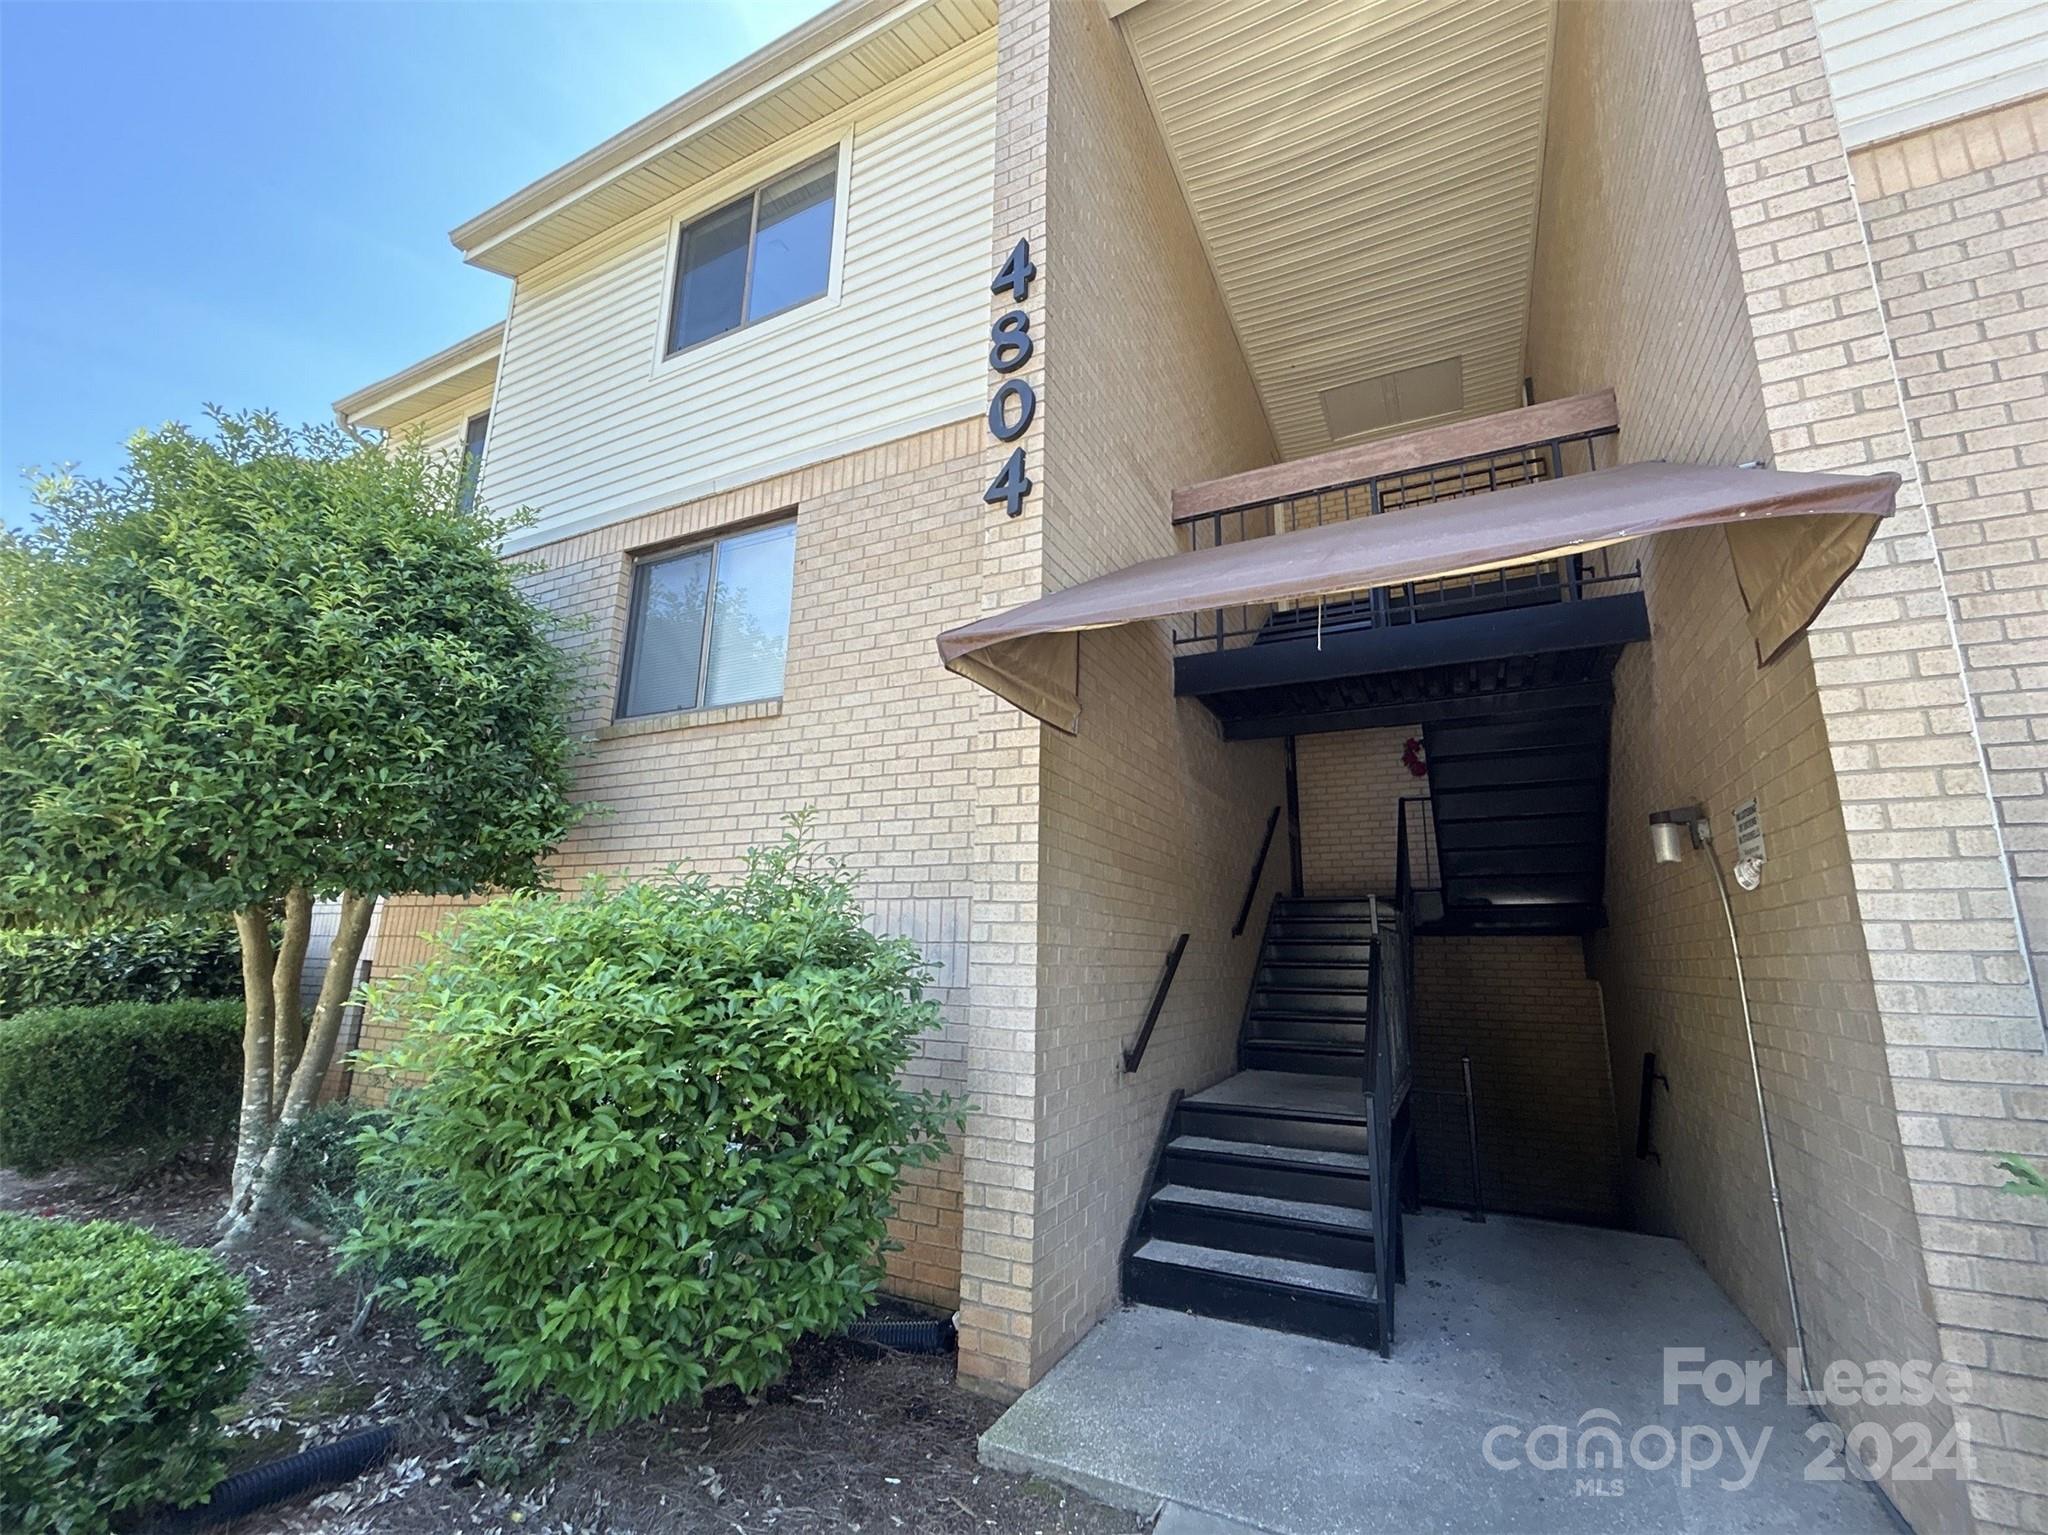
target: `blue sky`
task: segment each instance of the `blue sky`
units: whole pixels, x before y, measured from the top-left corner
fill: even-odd
[[[169,419],[196,420],[204,403],[273,407],[290,420],[329,420],[331,400],[504,317],[510,281],[465,266],[445,237],[449,229],[823,8],[824,0],[674,0],[670,3],[529,4],[495,0],[418,3],[104,4],[0,0],[0,517],[19,526],[31,510],[19,470],[74,461],[86,475],[113,472],[131,432]]]

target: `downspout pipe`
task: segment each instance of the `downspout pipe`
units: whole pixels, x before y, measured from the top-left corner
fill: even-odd
[[[1757,1106],[1770,1196],[1774,1214],[1795,1343],[1798,1349],[1802,1389],[1810,1399],[1812,1391],[1807,1361],[1807,1347],[1771,1127],[1761,1075],[1754,1022],[1738,934],[1726,878],[1712,845],[1712,822],[1702,813],[1689,824],[1692,845],[1706,854],[1706,860],[1713,873],[1726,924],[1735,971],[1744,1032]]]

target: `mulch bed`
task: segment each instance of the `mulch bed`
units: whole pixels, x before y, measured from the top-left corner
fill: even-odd
[[[422,1345],[405,1314],[379,1307],[356,1336],[349,1335],[360,1297],[353,1277],[336,1275],[327,1243],[305,1229],[277,1232],[227,1260],[249,1280],[262,1370],[244,1398],[237,1470],[384,1423],[398,1424],[401,1444],[387,1464],[349,1485],[270,1509],[230,1527],[231,1535],[440,1535],[461,1530],[521,1530],[567,1535],[627,1535],[631,1532],[912,1532],[917,1535],[1082,1535],[1143,1530],[1149,1523],[1043,1481],[987,1470],[976,1461],[975,1441],[1001,1409],[955,1386],[951,1357],[899,1355],[844,1340],[814,1340],[798,1350],[791,1373],[754,1405],[729,1392],[622,1429],[583,1438],[549,1426],[545,1414],[491,1411],[475,1373],[445,1367]],[[205,1245],[225,1193],[217,1172],[175,1168],[128,1187],[67,1175],[31,1181],[0,1174],[0,1207],[65,1217],[126,1219],[190,1245]]]

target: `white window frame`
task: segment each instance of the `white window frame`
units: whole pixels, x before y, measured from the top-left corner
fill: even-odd
[[[682,543],[638,552],[630,560],[626,583],[626,611],[612,715],[614,725],[691,714],[781,699],[787,694],[788,630],[785,634],[785,670],[782,690],[773,695],[715,704],[701,702],[709,676],[712,631],[715,620],[719,548],[727,543],[789,526],[793,535],[798,519],[793,511],[734,527]],[[629,714],[624,711],[636,645],[635,621],[641,597],[641,572],[646,568],[705,552],[710,554],[698,668],[697,700],[693,705]],[[792,596],[789,629],[795,628],[795,544],[792,536]]]
[[[668,218],[658,327],[653,346],[653,368],[657,372],[689,362],[701,362],[734,345],[760,340],[838,305],[841,297],[853,134],[850,129],[834,142],[809,144],[800,151],[779,156],[751,174],[743,185],[727,188],[714,197],[693,199],[687,207]],[[677,298],[677,277],[684,229],[741,198],[756,197],[762,189],[790,171],[832,156],[835,176],[832,234],[826,292],[748,324],[744,319],[737,327],[673,351],[669,350]],[[748,257],[751,269],[753,232],[749,230]]]
[[[464,417],[462,441],[458,449],[461,460],[462,485],[460,494],[461,508],[465,513],[473,508],[479,493],[485,457],[488,449],[491,411],[488,406],[483,410],[470,413]],[[471,452],[470,433],[479,420],[484,423],[484,430],[475,452]]]

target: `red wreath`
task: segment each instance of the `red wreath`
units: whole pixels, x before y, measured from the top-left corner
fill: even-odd
[[[1404,764],[1412,776],[1419,778],[1427,777],[1428,769],[1423,741],[1416,737],[1409,737],[1404,744],[1402,759]]]

